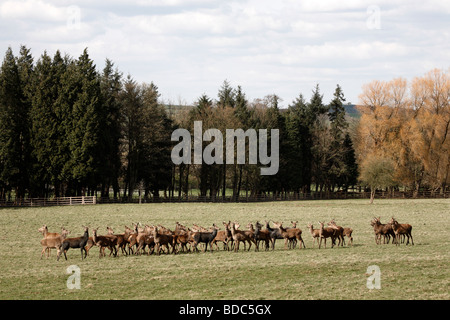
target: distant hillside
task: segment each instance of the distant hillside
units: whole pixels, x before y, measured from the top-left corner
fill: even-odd
[[[346,113],[351,117],[354,118],[359,118],[361,116],[360,112],[356,109],[356,105],[352,104],[347,104],[349,105],[344,105]]]
[[[187,110],[189,110],[193,108],[193,106],[183,105],[165,105],[165,107],[167,111],[170,115],[175,115],[180,112]],[[348,105],[344,105],[347,115],[353,118],[358,118],[361,116],[360,112],[356,109],[356,105],[352,104],[346,104]],[[286,112],[288,108],[283,108],[285,109],[280,109],[281,112]]]

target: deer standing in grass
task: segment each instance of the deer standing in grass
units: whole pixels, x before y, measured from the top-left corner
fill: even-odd
[[[62,243],[70,232],[63,227],[62,226],[61,234],[59,234],[56,237],[54,233],[53,236],[49,237],[48,236],[44,238],[40,241],[42,246],[41,258],[41,260],[46,250],[48,250],[48,252],[47,258],[49,257],[49,253],[51,248],[54,248],[58,250]]]
[[[315,244],[316,241],[319,246],[320,232],[320,230],[318,229],[314,229],[312,224],[308,224],[308,229],[309,229],[312,236],[313,242],[313,248]]]
[[[241,242],[243,242],[248,241],[249,243],[254,242],[256,247],[256,243],[254,239],[250,239],[249,237],[244,231],[238,230],[236,226],[239,226],[239,224],[235,222],[231,222],[231,232],[234,243],[234,251],[238,253],[240,241]],[[251,245],[250,243],[248,251],[249,250]]]
[[[320,236],[319,249],[321,248],[322,238],[325,242],[325,249],[326,247],[326,240],[327,238],[331,238],[332,242],[332,246],[331,246],[333,249],[335,242],[335,230],[331,228],[327,227],[328,228],[324,228],[324,222],[319,222],[321,221],[317,222],[320,224],[319,234]]]
[[[87,253],[85,247],[89,237],[88,227],[87,226],[83,226],[84,230],[84,232],[83,236],[79,237],[71,238],[66,238],[58,249],[57,261],[60,261],[59,260],[61,253],[65,253],[64,254],[66,261],[67,259],[66,253],[69,248],[80,248],[82,260],[87,257]],[[83,250],[84,252],[84,257],[83,254]]]
[[[348,227],[345,227],[337,226],[334,220],[333,218],[328,225],[332,228],[337,230],[342,237],[342,244],[345,244],[345,240],[344,236],[348,237],[349,238],[349,242],[352,247],[353,243],[353,239],[352,235],[353,229]]]
[[[92,230],[93,235],[92,238],[93,243],[100,248],[99,253],[99,258],[105,256],[105,248],[107,247],[110,251],[110,255],[113,254],[115,258],[117,255],[117,250],[116,246],[117,242],[117,237],[111,236],[105,236],[97,235],[97,232],[99,228],[96,228]]]
[[[288,228],[290,229],[283,228],[282,223],[275,223],[274,221],[274,225],[278,228],[279,228],[281,235],[285,240],[285,249],[287,249],[288,242],[293,245],[289,247],[295,248],[295,246],[293,241],[299,241],[299,249],[303,248],[302,247],[302,246],[306,248],[303,240],[301,236],[302,232],[302,230],[298,228]],[[295,224],[296,225],[297,221]]]
[[[395,235],[396,239],[396,244],[400,246],[400,237],[402,236],[406,236],[407,237],[407,241],[406,245],[408,245],[411,238],[411,244],[414,245],[413,238],[411,232],[413,227],[409,224],[401,224],[396,220],[392,216],[390,223],[392,225],[392,229]]]

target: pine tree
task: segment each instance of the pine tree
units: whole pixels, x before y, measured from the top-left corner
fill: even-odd
[[[344,131],[348,128],[348,124],[345,118],[345,109],[343,104],[345,101],[344,95],[340,86],[338,84],[334,93],[334,97],[329,105],[328,118],[329,116],[331,134],[334,140],[339,143],[343,141],[344,137]]]
[[[224,80],[222,86],[219,90],[218,95],[219,100],[218,101],[218,106],[223,108],[230,107],[234,108],[236,103],[235,98],[236,94],[235,91],[227,80]]]
[[[20,54],[17,60],[17,64],[20,82],[20,87],[22,94],[22,105],[20,113],[20,121],[22,141],[23,172],[24,172],[23,182],[24,184],[22,188],[30,191],[30,177],[33,170],[33,166],[31,154],[30,135],[31,121],[30,117],[31,101],[33,92],[32,91],[32,85],[34,77],[34,65],[31,50],[22,45],[20,48]]]
[[[26,99],[23,90],[18,66],[10,46],[6,52],[0,71],[0,180],[5,188],[14,188],[16,193],[16,198],[24,198],[28,184],[28,171],[27,154],[29,141],[28,126],[28,105],[24,102]]]
[[[245,94],[242,90],[241,86],[238,86],[235,99],[235,107],[234,114],[243,126],[242,129],[246,130],[252,126],[251,121],[252,113],[248,106],[248,101],[246,98]]]
[[[305,158],[305,151],[309,148],[307,140],[310,134],[306,121],[305,114],[307,106],[302,94],[300,94],[287,109],[286,120],[287,142],[289,146],[286,151],[287,165],[289,172],[290,172],[289,183],[293,191],[299,191],[305,184],[304,173],[303,168],[307,160]]]
[[[343,144],[344,153],[343,156],[343,161],[346,169],[342,181],[345,192],[351,186],[357,184],[358,172],[358,168],[356,160],[355,152],[352,141],[348,132],[347,134],[346,132]]]
[[[94,63],[89,56],[86,48],[81,56],[75,61],[71,62],[63,76],[63,89],[61,93],[62,103],[60,107],[60,111],[67,111],[66,116],[62,115],[64,119],[61,124],[65,131],[65,136],[70,157],[63,167],[63,176],[64,180],[68,181],[68,194],[84,195],[87,186],[92,192],[95,190],[102,158],[100,144],[101,101],[100,92],[100,85]]]
[[[325,115],[328,109],[323,103],[323,96],[320,92],[319,84],[317,84],[313,91],[313,93],[304,114],[305,124],[308,129],[304,139],[305,144],[303,149],[304,163],[303,171],[304,187],[305,192],[310,192],[311,184],[313,181],[317,184],[322,180],[319,178],[324,169],[317,165],[321,163],[322,156],[320,149],[315,143],[325,131],[321,120],[323,115]]]
[[[191,132],[193,132],[193,127],[194,121],[203,121],[203,127],[209,127],[210,124],[208,123],[212,118],[212,108],[213,104],[212,100],[205,94],[204,94],[198,98],[195,108],[190,111],[189,116],[189,121],[191,125]],[[206,198],[208,190],[212,190],[211,185],[211,178],[210,178],[214,171],[213,165],[208,165],[203,163],[199,165],[195,165],[198,169],[196,171],[198,178],[199,182],[200,196]],[[204,141],[202,144],[202,152],[206,144]],[[213,195],[210,196],[215,196],[215,194]]]
[[[55,170],[54,155],[58,150],[55,146],[55,138],[57,135],[56,129],[58,125],[53,108],[56,97],[57,98],[55,78],[52,66],[52,61],[45,51],[38,61],[35,67],[35,80],[33,84],[32,106],[30,111],[31,125],[31,138],[32,154],[35,164],[33,172],[32,181],[38,191],[40,196],[45,196],[48,192],[45,186],[51,184],[55,185],[59,171]]]
[[[100,79],[101,96],[102,110],[101,108],[103,122],[101,120],[100,135],[102,152],[103,156],[102,165],[100,169],[101,197],[109,197],[109,190],[112,185],[115,200],[119,192],[119,185],[118,181],[121,167],[119,149],[121,134],[121,106],[119,96],[122,89],[122,74],[117,69],[114,69],[114,64],[111,60],[107,59]]]
[[[344,182],[343,180],[347,170],[344,160],[344,156],[346,151],[344,145],[344,140],[345,132],[348,128],[348,124],[345,118],[345,109],[342,102],[346,102],[341,88],[338,84],[334,93],[334,97],[329,106],[328,116],[330,123],[330,131],[331,139],[329,155],[327,161],[327,171],[329,188],[334,189],[335,186],[340,187]]]
[[[140,153],[142,149],[142,137],[141,133],[142,123],[142,91],[140,86],[128,75],[123,85],[123,89],[120,94],[121,112],[122,123],[121,130],[122,142],[120,148],[124,173],[124,195],[131,199],[134,191],[139,181]]]
[[[150,191],[157,202],[159,200],[159,190],[166,190],[170,185],[172,179],[171,150],[171,135],[173,130],[172,121],[169,119],[165,110],[158,102],[159,95],[158,88],[154,83],[148,84],[144,84],[142,89],[143,109],[143,126],[142,130],[143,142],[143,153],[141,157],[142,161],[140,173],[146,189],[146,196]]]

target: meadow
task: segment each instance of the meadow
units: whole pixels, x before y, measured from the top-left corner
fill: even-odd
[[[300,299],[450,299],[450,252],[449,247],[450,199],[412,200],[377,200],[370,206],[367,199],[357,200],[269,202],[263,203],[212,203],[110,204],[58,207],[0,208],[0,299],[195,299],[281,299],[285,300]],[[277,240],[275,251],[245,251],[233,252],[223,251],[162,255],[123,256],[99,258],[99,248],[91,248],[88,258],[82,261],[79,249],[70,249],[67,254],[69,260],[56,261],[56,251],[52,250],[50,258],[40,259],[41,251],[39,227],[47,223],[50,232],[59,232],[61,224],[71,231],[70,237],[82,236],[82,225],[99,228],[99,234],[106,234],[106,226],[110,226],[118,233],[122,233],[125,225],[131,226],[132,222],[147,224],[160,224],[173,229],[177,221],[187,226],[194,223],[207,227],[214,223],[223,229],[222,221],[240,221],[242,230],[248,222],[281,221],[288,226],[291,220],[299,220],[298,227],[302,229],[306,249],[284,250],[284,240]],[[314,248],[307,224],[312,223],[317,229],[319,220],[327,222],[334,218],[340,226],[353,228],[354,245],[341,247]],[[411,223],[415,245],[376,245],[370,221],[375,215],[385,224],[393,215],[401,223]],[[81,274],[81,289],[68,289],[66,283],[69,276],[66,271],[70,265],[79,266]],[[373,265],[380,267],[380,289],[367,289],[367,268]]]

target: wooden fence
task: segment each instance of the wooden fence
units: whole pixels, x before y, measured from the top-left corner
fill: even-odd
[[[77,205],[91,205],[97,203],[97,196],[80,196],[78,197],[68,197],[48,198],[50,199],[42,198],[33,198],[17,199],[14,201],[10,201],[0,200],[0,206],[11,207],[23,207],[46,206],[54,206]]]
[[[145,198],[133,197],[132,199],[126,198],[98,198],[94,196],[67,197],[53,198],[48,199],[42,198],[28,198],[12,201],[0,200],[0,207],[27,207],[50,206],[79,205],[89,205],[101,203],[145,203],[168,202],[176,203],[181,202],[242,202],[240,203],[253,202],[282,201],[315,200],[350,199],[370,199],[370,192],[312,192],[310,193],[288,193],[270,194],[248,195],[242,195],[238,197],[227,196],[224,198],[220,196],[213,197],[207,196],[190,195],[153,198],[155,197]],[[437,198],[450,199],[450,189],[443,192],[435,192],[427,190],[416,193],[412,191],[396,191],[392,192],[378,191],[376,193],[375,199],[430,199]]]
[[[212,197],[208,196],[190,195],[167,197],[160,197],[156,198],[152,197],[146,198],[133,197],[132,199],[126,198],[101,198],[97,199],[97,203],[144,203],[167,202],[245,202],[289,201],[304,200],[322,200],[345,199],[370,199],[370,192],[312,192],[310,193],[288,193],[270,194],[248,195],[242,195],[238,197],[227,196],[225,197],[220,196]],[[382,191],[377,191],[374,199],[422,199],[439,198],[450,199],[450,189],[443,192],[422,191],[415,193],[412,191],[396,191],[392,192]]]

